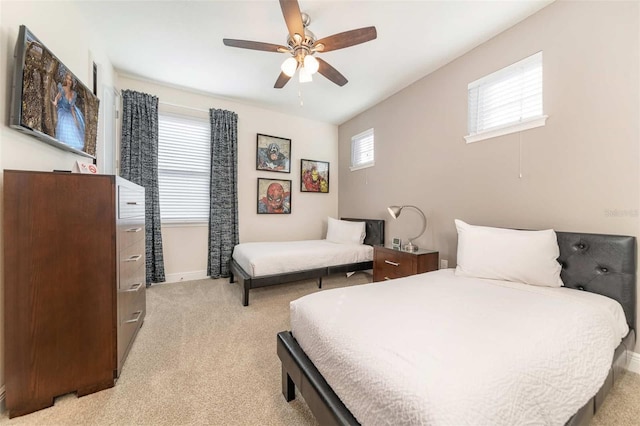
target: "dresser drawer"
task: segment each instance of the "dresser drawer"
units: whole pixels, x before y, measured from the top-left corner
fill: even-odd
[[[125,220],[119,221],[117,225],[118,241],[118,246],[120,252],[130,247],[135,244],[144,243],[145,239],[145,227],[144,218],[132,218]]]
[[[138,262],[129,266],[129,265],[120,271],[118,291],[126,291],[138,288],[141,286],[145,286],[146,276],[145,271],[146,271],[144,262],[142,263]]]
[[[144,192],[133,189],[123,186],[118,186],[118,218],[140,217],[144,217],[145,211],[145,207]]]
[[[141,326],[145,316],[146,292],[144,285],[136,291],[119,291],[118,296],[118,365],[125,357],[129,350],[136,332]]]
[[[119,266],[119,283],[118,290],[127,290],[134,284],[140,281],[144,282],[145,258],[144,242],[135,244],[126,249],[120,251]]]

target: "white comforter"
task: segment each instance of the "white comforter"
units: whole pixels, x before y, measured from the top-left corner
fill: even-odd
[[[448,269],[386,282],[319,292],[291,302],[291,327],[294,337],[333,389],[360,423],[367,425],[562,425],[595,394],[603,383],[611,365],[614,350],[628,331],[622,307],[615,301],[599,295],[563,288],[550,288],[496,281],[457,277]]]
[[[373,260],[373,247],[369,245],[339,244],[325,240],[306,240],[302,241],[272,242],[253,242],[236,245],[233,252],[233,259],[249,274],[253,277],[292,272]]]

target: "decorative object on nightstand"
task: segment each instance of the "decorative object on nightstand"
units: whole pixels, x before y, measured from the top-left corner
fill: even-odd
[[[391,247],[392,249],[401,250],[401,246],[402,242],[400,238],[393,238],[392,241],[392,245]]]
[[[418,238],[424,233],[426,229],[427,223],[426,217],[420,208],[412,205],[405,205],[403,206],[391,206],[387,208],[391,216],[395,219],[399,217],[401,213],[404,208],[412,208],[416,210],[420,215],[422,219],[422,227],[420,233],[414,237],[409,239],[407,244],[403,249],[410,252],[414,252],[419,250],[419,248],[413,244],[413,241]]]
[[[438,269],[439,252],[435,251],[420,249],[410,252],[404,251],[382,246],[374,246],[374,259],[373,280],[374,282],[404,277],[421,273],[433,271]]]

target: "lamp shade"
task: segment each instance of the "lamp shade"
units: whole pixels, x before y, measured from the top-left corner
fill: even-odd
[[[309,54],[305,56],[304,61],[304,68],[311,74],[313,74],[317,72],[319,68],[319,63],[317,59],[313,56]]]
[[[400,206],[395,205],[393,206],[389,206],[388,209],[389,214],[395,219],[399,217],[401,213],[404,208],[411,208],[417,211],[421,217],[422,221],[422,225],[420,233],[414,237],[409,239],[409,242],[406,249],[408,251],[417,251],[419,247],[413,245],[413,241],[421,236],[425,232],[427,224],[426,217],[420,208],[412,205],[408,205]]]
[[[402,207],[400,206],[392,206],[388,207],[388,209],[389,214],[395,219],[395,218],[399,217],[402,210]]]
[[[307,70],[305,66],[301,66],[299,72],[299,79],[300,83],[312,82],[312,77],[311,73]]]
[[[281,69],[283,73],[290,77],[293,76],[297,68],[298,64],[296,59],[292,57],[290,57],[283,62],[281,66]]]

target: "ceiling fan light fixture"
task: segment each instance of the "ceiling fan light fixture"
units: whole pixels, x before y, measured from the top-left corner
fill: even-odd
[[[298,0],[279,0],[280,6],[287,29],[286,45],[282,45],[238,39],[222,39],[225,46],[269,52],[287,53],[293,57],[282,62],[281,71],[273,87],[279,89],[283,88],[299,68],[299,76],[300,82],[312,82],[312,74],[317,72],[340,87],[344,86],[348,81],[342,74],[324,60],[313,56],[316,53],[322,53],[346,48],[367,42],[377,38],[377,29],[373,26],[365,27],[342,32],[318,39],[308,27],[311,21],[309,15],[300,11]]]
[[[304,66],[300,68],[299,73],[299,82],[302,83],[311,82],[312,80],[312,76],[308,69]]]
[[[317,59],[314,56],[310,55],[306,55],[304,59],[304,68],[310,73],[308,74],[313,74],[317,72],[319,68],[319,63]]]
[[[281,66],[281,69],[283,73],[290,77],[294,75],[298,65],[298,63],[296,59],[292,57],[285,59]]]

